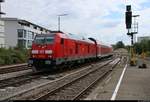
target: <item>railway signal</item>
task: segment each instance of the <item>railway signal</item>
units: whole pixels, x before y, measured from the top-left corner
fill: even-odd
[[[6,13],[2,12],[1,11],[1,3],[5,1],[4,0],[0,0],[0,19],[2,14],[3,15]]]
[[[126,29],[128,30],[127,35],[131,37],[131,44],[130,55],[131,53],[130,58],[130,64],[131,66],[135,66],[136,64],[136,57],[133,46],[134,44],[134,43],[133,39],[134,35],[138,33],[138,23],[137,23],[135,18],[140,16],[138,15],[132,15],[131,5],[127,5],[126,8],[126,18],[125,16]],[[134,16],[134,24],[132,24],[132,19]]]
[[[126,12],[126,27],[127,29],[131,29],[132,21],[132,16],[131,5],[128,5],[126,9],[127,9]]]

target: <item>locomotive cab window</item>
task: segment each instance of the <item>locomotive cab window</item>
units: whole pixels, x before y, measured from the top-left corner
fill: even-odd
[[[52,44],[54,41],[54,37],[46,37],[46,43],[48,44]]]
[[[52,44],[54,41],[54,36],[47,36],[41,35],[37,35],[35,38],[34,43],[39,44]]]
[[[36,37],[34,41],[34,43],[39,44],[44,44],[45,40],[44,37]]]

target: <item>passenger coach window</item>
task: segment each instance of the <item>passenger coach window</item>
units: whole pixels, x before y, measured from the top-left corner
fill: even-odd
[[[61,39],[61,43],[63,46],[64,42],[64,39],[62,37]]]

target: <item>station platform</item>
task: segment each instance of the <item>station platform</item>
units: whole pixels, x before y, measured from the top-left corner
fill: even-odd
[[[140,69],[138,66],[132,67],[126,64],[127,65],[122,66],[122,64],[121,64],[115,68],[113,72],[106,78],[101,82],[99,84],[85,100],[150,100],[150,60],[146,60],[147,68],[145,69]]]

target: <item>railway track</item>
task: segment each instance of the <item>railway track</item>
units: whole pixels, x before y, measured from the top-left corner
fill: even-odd
[[[99,68],[92,71],[91,71],[85,75],[83,75],[76,79],[71,81],[72,82],[67,83],[64,85],[60,87],[59,87],[56,89],[49,92],[45,95],[42,95],[35,100],[76,100],[80,99],[80,97],[84,95],[84,93],[103,77],[105,75],[117,64],[119,60],[117,60],[112,63],[105,66],[103,66],[100,70]]]
[[[47,73],[43,72],[33,73],[32,72],[21,75],[16,76],[18,75],[14,76],[16,77],[12,77],[0,80],[0,89],[4,89],[5,87],[9,87],[9,86],[13,87],[17,87],[23,85],[23,84],[27,84],[28,81],[28,83],[35,79],[37,79],[43,76],[54,75],[57,73],[62,73],[60,74],[65,73],[65,69],[64,72],[62,69],[61,71],[49,72],[45,72]],[[89,64],[79,65],[75,67],[83,67],[91,64],[92,63]],[[73,70],[69,69],[71,70],[66,70],[66,73],[68,73],[72,71],[75,71]],[[97,62],[93,62],[93,64],[95,63]]]
[[[1,80],[0,83],[0,89],[3,89],[10,86],[13,87],[17,87],[22,85],[33,80],[34,79],[40,78],[40,75],[34,75],[33,73],[29,73],[29,74],[22,75],[17,77],[5,79],[6,80]]]
[[[17,77],[17,75],[14,77],[7,78],[2,80],[0,80],[0,89],[5,89],[5,88],[10,86],[13,87],[18,87],[22,85],[26,84],[30,82],[32,82],[32,80],[37,79],[43,76],[54,75],[58,73],[63,74],[72,72],[79,69],[81,66],[81,68],[85,66],[87,66],[91,64],[98,63],[96,62],[92,62],[90,63],[76,66],[73,68],[75,69],[63,70],[58,71],[58,70],[53,72],[49,72],[45,73],[46,72],[31,73],[33,72],[22,74],[24,75],[18,75]],[[75,67],[79,67],[77,68],[75,68]],[[67,67],[66,69],[68,69]]]
[[[91,65],[91,66],[71,74],[61,78],[60,79],[53,82],[44,83],[40,85],[33,88],[27,90],[23,90],[23,91],[12,95],[8,97],[2,98],[2,100],[13,100],[17,99],[26,100],[43,100],[64,99],[64,100],[68,99],[77,99],[89,88],[93,85],[111,70],[109,69],[112,68],[118,63],[119,59],[117,59],[118,61],[111,65],[110,66],[110,62],[112,62],[112,60],[106,61],[102,63],[104,64],[100,63],[95,65]],[[81,88],[81,85],[84,86]],[[78,92],[75,91],[78,90]],[[108,70],[103,70],[106,69]],[[80,89],[76,89],[79,88],[80,88]],[[71,90],[66,90],[69,89]],[[70,93],[73,92],[75,93]],[[35,93],[37,94],[32,94]],[[53,94],[55,93],[56,95]],[[60,97],[63,96],[65,97]],[[69,94],[69,98],[68,96]],[[96,81],[93,81],[94,80]],[[66,94],[63,94],[64,93]],[[73,97],[74,95],[74,98]]]
[[[0,74],[2,74],[14,72],[25,70],[28,70],[30,68],[26,65],[28,64],[26,63],[22,64],[13,65],[5,66],[1,66],[0,69]]]

